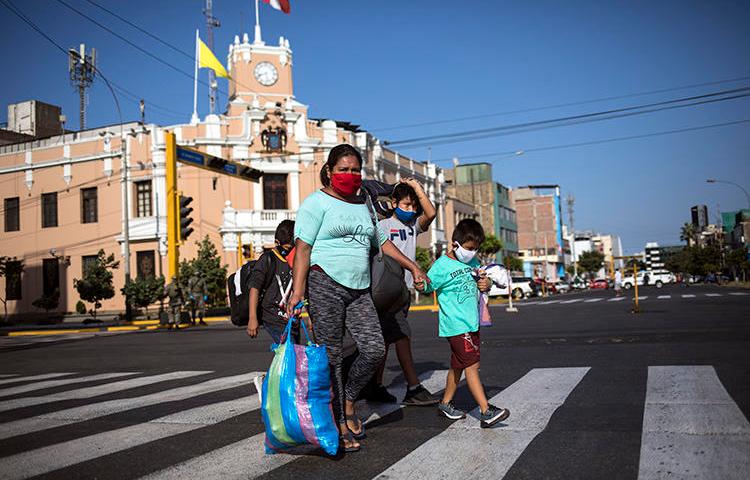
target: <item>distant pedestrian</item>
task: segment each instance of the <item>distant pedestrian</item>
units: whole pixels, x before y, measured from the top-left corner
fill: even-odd
[[[168,298],[168,329],[179,329],[179,326],[181,318],[181,311],[184,301],[182,289],[176,277],[174,275],[171,279],[170,283],[165,286],[165,293]]]
[[[614,288],[615,292],[618,297],[622,295],[622,275],[619,269],[617,269],[614,276]]]
[[[427,274],[431,284],[427,286],[422,282],[414,282],[417,289],[426,292],[436,291],[439,308],[439,336],[447,339],[451,350],[450,369],[447,376],[446,387],[442,400],[438,405],[439,411],[447,417],[454,420],[465,418],[466,413],[453,406],[453,399],[462,376],[466,371],[466,383],[472,395],[480,408],[480,426],[486,428],[508,418],[511,412],[507,409],[495,407],[488,402],[480,376],[480,339],[478,306],[479,292],[489,291],[491,284],[489,277],[483,276],[476,280],[473,274],[480,265],[476,257],[477,252],[485,237],[481,224],[474,219],[464,219],[457,224],[452,235],[453,246],[451,251],[437,259]]]
[[[198,272],[194,272],[188,281],[188,286],[189,304],[191,316],[191,324],[196,325],[196,317],[199,317],[199,321],[200,325],[206,325],[204,320],[206,308],[206,301],[208,292],[206,282],[202,275]]]

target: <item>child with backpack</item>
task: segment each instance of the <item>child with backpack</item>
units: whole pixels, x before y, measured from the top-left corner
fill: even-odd
[[[418,181],[413,178],[406,178],[395,186],[391,195],[391,206],[393,214],[379,222],[380,229],[393,244],[410,260],[415,261],[417,236],[428,230],[436,215],[436,209]],[[407,319],[411,302],[408,294],[405,304],[395,312],[378,312],[381,327],[386,346],[386,357],[389,345],[395,345],[396,354],[407,384],[407,391],[401,403],[405,405],[416,405],[420,406],[433,405],[439,402],[419,381],[414,364],[411,348],[411,331]],[[385,362],[384,358],[376,374],[377,385],[367,397],[368,400],[386,403],[394,403],[398,400],[382,385]],[[413,278],[410,272],[404,272],[405,287],[410,290],[413,288]]]
[[[480,427],[486,428],[508,418],[510,414],[509,409],[496,407],[488,403],[479,373],[480,359],[480,344],[478,298],[479,292],[489,291],[491,284],[489,278],[481,274],[478,280],[474,277],[480,264],[475,257],[485,237],[481,224],[474,219],[464,219],[457,224],[452,235],[452,250],[436,260],[427,275],[430,280],[429,286],[424,282],[414,283],[417,289],[426,293],[436,291],[439,308],[439,336],[447,339],[451,350],[451,363],[446,382],[446,388],[441,401],[438,405],[439,411],[447,417],[454,420],[465,418],[466,413],[453,406],[453,399],[462,375],[465,371],[467,384],[472,395],[480,408]]]
[[[249,319],[247,327],[247,334],[253,338],[257,337],[261,324],[275,344],[280,343],[282,334],[287,322],[284,303],[291,287],[291,268],[286,258],[293,247],[294,220],[284,220],[277,227],[275,233],[275,247],[263,253],[254,266],[250,275],[249,304]]]

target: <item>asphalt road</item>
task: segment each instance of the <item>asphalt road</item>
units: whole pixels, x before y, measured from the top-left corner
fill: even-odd
[[[140,332],[33,343],[0,354],[0,478],[255,478],[445,478],[744,478],[750,463],[750,297],[738,289],[699,287],[642,288],[641,313],[631,314],[632,291],[616,302],[611,291],[575,293],[521,302],[518,313],[507,313],[504,306],[492,307],[494,326],[482,330],[482,377],[489,398],[513,412],[510,418],[494,429],[479,429],[476,417],[454,423],[437,415],[434,408],[362,405],[359,412],[370,420],[362,451],[330,460],[317,454],[268,456],[263,453],[263,427],[251,378],[271,361],[267,338],[249,340],[242,330],[226,325],[172,332]],[[447,342],[437,337],[437,316],[429,312],[412,312],[413,349],[417,367],[431,391],[441,391],[449,361]],[[392,351],[385,376],[397,392],[402,379]],[[470,410],[476,406],[463,385],[456,399],[457,407]]]

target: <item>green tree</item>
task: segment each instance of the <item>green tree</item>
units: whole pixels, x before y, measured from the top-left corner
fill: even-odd
[[[633,258],[629,258],[626,263],[626,267],[630,270],[632,270],[634,266],[637,266],[638,271],[639,270],[645,270],[646,266],[645,262],[642,260]]]
[[[8,288],[8,281],[12,278],[14,279],[20,277],[24,267],[23,262],[18,260],[16,257],[0,256],[0,278],[6,278],[6,287],[5,291],[12,290]],[[8,314],[7,309],[7,299],[4,294],[0,299],[2,301],[4,308],[4,321],[7,321]]]
[[[691,247],[695,239],[696,235],[696,230],[695,226],[691,223],[685,222],[681,228],[680,235],[680,241],[686,241],[688,247]]]
[[[480,245],[478,253],[483,259],[487,260],[496,254],[499,250],[503,248],[503,242],[494,235],[491,234],[486,236],[482,244]]]
[[[737,248],[730,251],[726,258],[727,265],[732,269],[735,278],[739,278],[740,272],[744,281],[746,281],[748,269],[750,271],[750,263],[748,260],[748,254],[745,248]]]
[[[32,306],[43,309],[48,312],[57,308],[59,304],[60,294],[60,290],[56,288],[52,294],[48,295],[43,295],[37,299],[32,302]]]
[[[101,306],[101,300],[112,298],[115,294],[112,270],[119,268],[119,262],[115,261],[114,254],[106,255],[103,249],[99,249],[96,260],[87,266],[81,279],[74,279],[73,285],[82,300],[93,304],[93,308],[90,312],[95,320],[97,311]]]
[[[429,250],[425,248],[417,246],[416,249],[416,262],[423,271],[427,272],[431,266],[433,262],[433,260]]]
[[[129,282],[121,290],[122,294],[126,297],[126,300],[132,307],[145,309],[148,316],[148,306],[164,298],[164,291],[165,281],[164,277],[147,276],[149,277],[139,277]]]
[[[592,251],[583,252],[579,257],[579,269],[589,274],[589,278],[593,278],[594,274],[601,268],[604,260],[604,256],[600,251]]]
[[[196,243],[198,246],[198,253],[196,258],[188,261],[182,261],[180,264],[180,281],[186,289],[188,279],[196,272],[200,274],[205,280],[207,285],[208,295],[207,305],[216,306],[224,306],[226,303],[226,287],[227,265],[222,265],[218,251],[207,235],[204,239]]]
[[[504,265],[509,271],[514,272],[518,272],[523,271],[523,262],[518,256],[512,255],[506,255],[503,260]]]

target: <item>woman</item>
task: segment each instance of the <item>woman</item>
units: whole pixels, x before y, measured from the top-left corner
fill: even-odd
[[[296,253],[293,266],[293,291],[288,304],[289,314],[300,314],[300,309],[294,309],[308,291],[309,311],[317,342],[327,346],[334,395],[333,406],[346,452],[356,451],[361,447],[356,439],[364,437],[364,427],[354,411],[354,402],[361,390],[373,375],[384,356],[385,351],[384,342],[378,318],[370,293],[370,249],[381,246],[383,253],[392,257],[413,275],[416,283],[424,283],[426,276],[419,267],[400,252],[375,226],[371,209],[358,194],[361,184],[362,157],[352,145],[342,144],[332,149],[320,173],[321,184],[325,187],[310,195],[303,203],[298,212],[295,225]],[[359,354],[350,370],[345,387],[342,376],[342,344],[345,327],[358,345]]]

